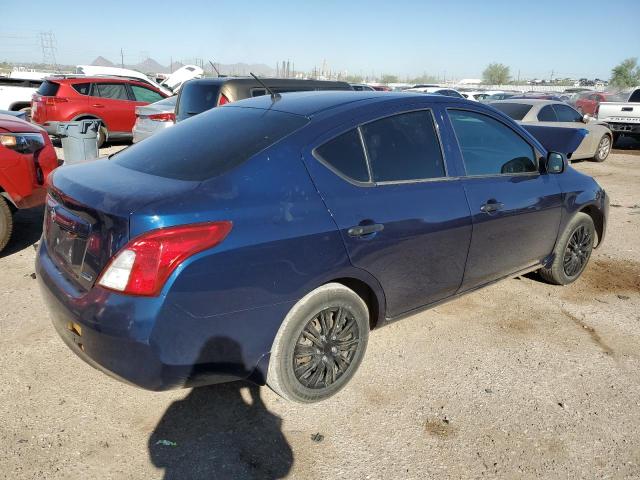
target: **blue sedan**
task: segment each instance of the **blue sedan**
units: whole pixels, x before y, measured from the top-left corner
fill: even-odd
[[[370,330],[507,277],[537,270],[545,281],[563,285],[575,281],[585,269],[593,248],[604,241],[609,198],[596,182],[567,164],[566,156],[582,139],[583,132],[539,128],[531,133],[489,106],[464,100],[423,94],[358,92],[301,92],[239,101],[201,114],[107,159],[58,169],[50,179],[43,236],[37,258],[38,278],[58,334],[75,353],[90,364],[119,379],[154,391],[244,379],[267,385],[287,399],[300,402],[319,401],[336,393],[352,378],[364,356]]]

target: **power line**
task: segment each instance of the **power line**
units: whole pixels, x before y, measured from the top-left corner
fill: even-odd
[[[56,59],[56,43],[55,36],[51,30],[47,32],[40,32],[40,40],[42,52],[42,58],[43,64],[50,66],[56,71],[59,70]]]

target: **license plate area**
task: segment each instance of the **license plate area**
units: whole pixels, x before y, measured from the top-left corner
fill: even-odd
[[[66,209],[49,197],[47,204],[45,231],[46,241],[50,251],[58,263],[77,278],[81,275],[87,249],[88,239],[91,232],[91,224],[84,219]]]

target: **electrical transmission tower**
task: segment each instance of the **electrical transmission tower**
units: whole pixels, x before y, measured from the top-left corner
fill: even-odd
[[[55,71],[59,70],[56,59],[56,43],[55,36],[51,30],[47,32],[40,32],[40,37],[42,52],[42,60],[44,65],[49,66]]]

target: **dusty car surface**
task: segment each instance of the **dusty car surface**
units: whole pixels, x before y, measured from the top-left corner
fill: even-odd
[[[45,216],[45,232],[37,256],[38,278],[55,327],[64,342],[82,359],[111,375],[147,389],[159,390],[245,379],[267,384],[285,399],[311,403],[331,396],[347,385],[364,357],[370,330],[510,276],[536,270],[549,282],[565,285],[574,282],[586,268],[592,249],[604,241],[609,197],[593,179],[572,169],[565,157],[580,143],[584,130],[547,127],[560,151],[552,152],[508,116],[477,102],[419,93],[306,92],[254,98],[215,108],[166,130],[107,159],[61,169],[52,176]]]

